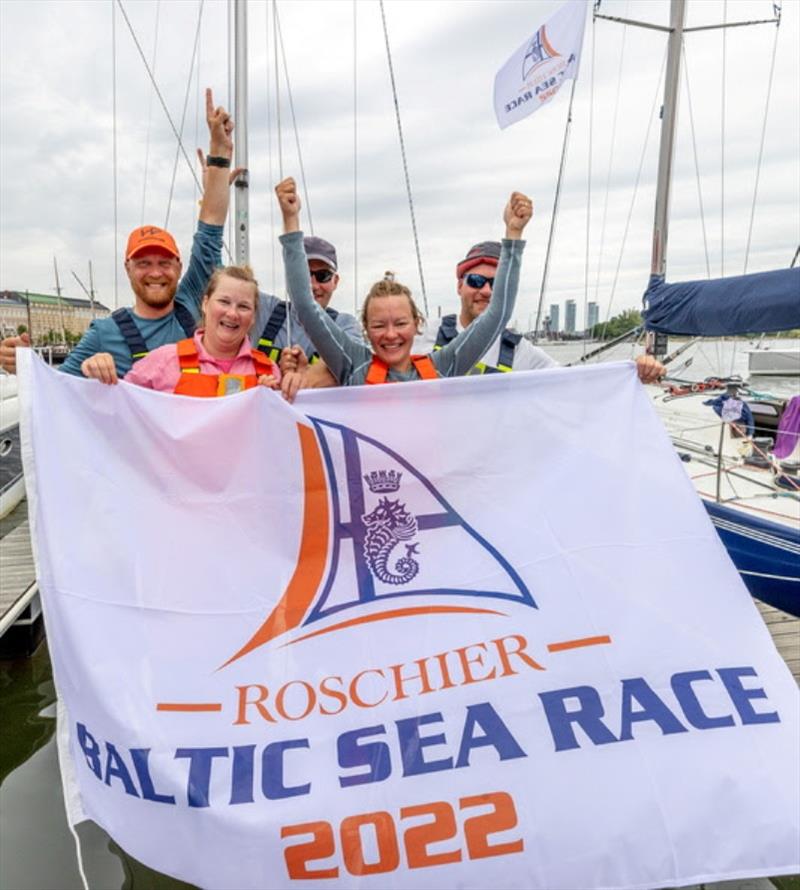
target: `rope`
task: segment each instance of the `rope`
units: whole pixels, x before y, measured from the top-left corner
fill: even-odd
[[[597,303],[598,297],[603,255],[610,189],[610,185],[617,131],[618,114],[620,102],[622,74],[623,70],[625,45],[627,33],[627,25],[623,25],[622,40],[619,56],[619,63],[616,94],[612,123],[612,133],[608,164],[605,195],[601,228],[601,234],[598,258],[594,298]],[[610,304],[606,313],[606,326],[610,318]],[[585,303],[584,312],[588,311]],[[626,3],[626,17],[628,7]]]
[[[276,2],[275,7],[275,16],[286,85],[297,151],[306,210],[308,216],[310,232],[314,236],[314,227],[310,201],[307,187],[305,171],[300,143],[293,99],[284,44]]]
[[[114,227],[114,258],[113,262],[114,274],[114,294],[115,310],[118,306],[118,192],[117,131],[116,84],[116,8],[112,1],[112,116],[113,120],[112,143],[113,169],[113,205]]]
[[[701,186],[695,128],[689,80],[688,65],[685,46],[685,42],[682,42],[682,50],[684,66],[686,73],[685,81],[694,158],[699,209],[703,239],[707,276],[710,280],[711,276],[709,253]]]
[[[137,50],[144,65],[146,71],[158,98],[174,136],[178,142],[180,150],[195,182],[199,188],[203,188],[194,169],[193,164],[188,155],[182,142],[179,134],[156,82],[131,23],[125,10],[122,0],[115,0],[125,20]]]
[[[182,139],[191,90],[192,78],[198,51],[199,41],[201,29],[204,0],[199,0],[198,11],[198,17],[194,43],[187,80],[183,106],[180,127],[179,141],[182,145]],[[176,148],[166,214],[164,228],[168,227],[175,182],[181,147],[179,144]]]
[[[357,0],[353,0],[352,4],[353,24],[353,224],[354,278],[353,293],[354,301],[354,314],[358,315],[358,296],[359,292],[358,281],[358,104],[357,53]]]
[[[76,830],[70,819],[67,819],[69,831],[72,835],[74,840],[78,872],[85,890],[90,890],[90,886],[85,871],[80,840]]]
[[[152,101],[153,97],[151,92],[149,96],[148,107],[148,119],[145,152],[142,198],[140,221],[140,225],[144,226],[146,205],[147,183],[149,160],[150,143],[152,124]],[[156,12],[154,38],[151,67],[155,75],[156,69],[157,49],[158,43],[160,12],[160,0],[156,0]]]
[[[638,168],[636,176],[631,200],[626,220],[617,263],[609,299],[606,323],[611,312],[620,271],[625,247],[637,194],[654,116],[666,63],[667,52],[665,48],[661,69],[656,87],[656,93],[651,104],[651,111],[647,126]]]
[[[412,194],[400,114],[399,104],[391,53],[388,30],[383,0],[379,0],[386,50],[400,145],[404,173],[411,219],[412,229],[425,312],[428,316],[428,304],[423,272]]]
[[[772,89],[780,21],[780,3],[776,8],[777,20],[773,45],[765,104],[760,143],[756,170],[756,174],[746,247],[743,274],[747,273],[748,264],[757,197],[765,140],[769,106]]]

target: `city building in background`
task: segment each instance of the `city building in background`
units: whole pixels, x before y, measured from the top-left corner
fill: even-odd
[[[576,304],[575,300],[567,300],[565,303],[565,315],[564,332],[568,334],[574,334],[576,331]]]
[[[18,291],[2,290],[0,294],[0,337],[14,336],[22,329],[29,331],[33,344],[46,343],[67,343],[76,341],[86,330],[93,319],[109,316],[110,310],[97,300],[81,299]]]
[[[549,317],[550,321],[550,332],[555,335],[560,331],[560,308],[559,304],[550,304],[550,313]]]
[[[586,330],[591,331],[599,322],[599,305],[595,302],[588,302],[587,307],[587,315]]]

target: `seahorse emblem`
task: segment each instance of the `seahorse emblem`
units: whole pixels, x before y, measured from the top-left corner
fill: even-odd
[[[413,557],[418,554],[418,543],[404,543],[411,541],[418,531],[416,518],[405,509],[405,505],[396,500],[391,500],[387,497],[382,497],[374,510],[361,517],[367,529],[363,550],[368,565],[374,576],[382,582],[393,585],[400,585],[408,583],[418,574],[419,564]],[[406,552],[391,565],[391,559],[393,552],[400,544],[404,544]]]

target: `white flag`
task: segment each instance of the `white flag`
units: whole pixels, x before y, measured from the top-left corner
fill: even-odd
[[[499,127],[504,128],[531,114],[552,99],[566,80],[577,76],[584,31],[585,13],[588,3],[583,0],[568,0],[551,18],[537,28],[531,38],[521,45],[495,76],[494,105]]]
[[[71,799],[71,822],[90,816],[133,858],[210,890],[270,888],[578,888],[628,890],[797,873],[799,824],[798,691],[629,364],[309,392],[293,408],[262,387],[225,399],[190,399],[122,384],[113,387],[55,372],[22,350],[24,458],[32,528],[49,643],[79,797]]]

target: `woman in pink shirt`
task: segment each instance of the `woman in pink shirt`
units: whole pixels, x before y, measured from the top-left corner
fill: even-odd
[[[278,367],[259,351],[251,349],[248,335],[254,323],[258,294],[257,283],[249,267],[230,266],[215,270],[202,303],[202,325],[192,338],[157,348],[135,364],[125,377],[126,381],[156,390],[194,396],[207,397],[227,395],[262,384],[274,389],[279,387],[280,373]]]

